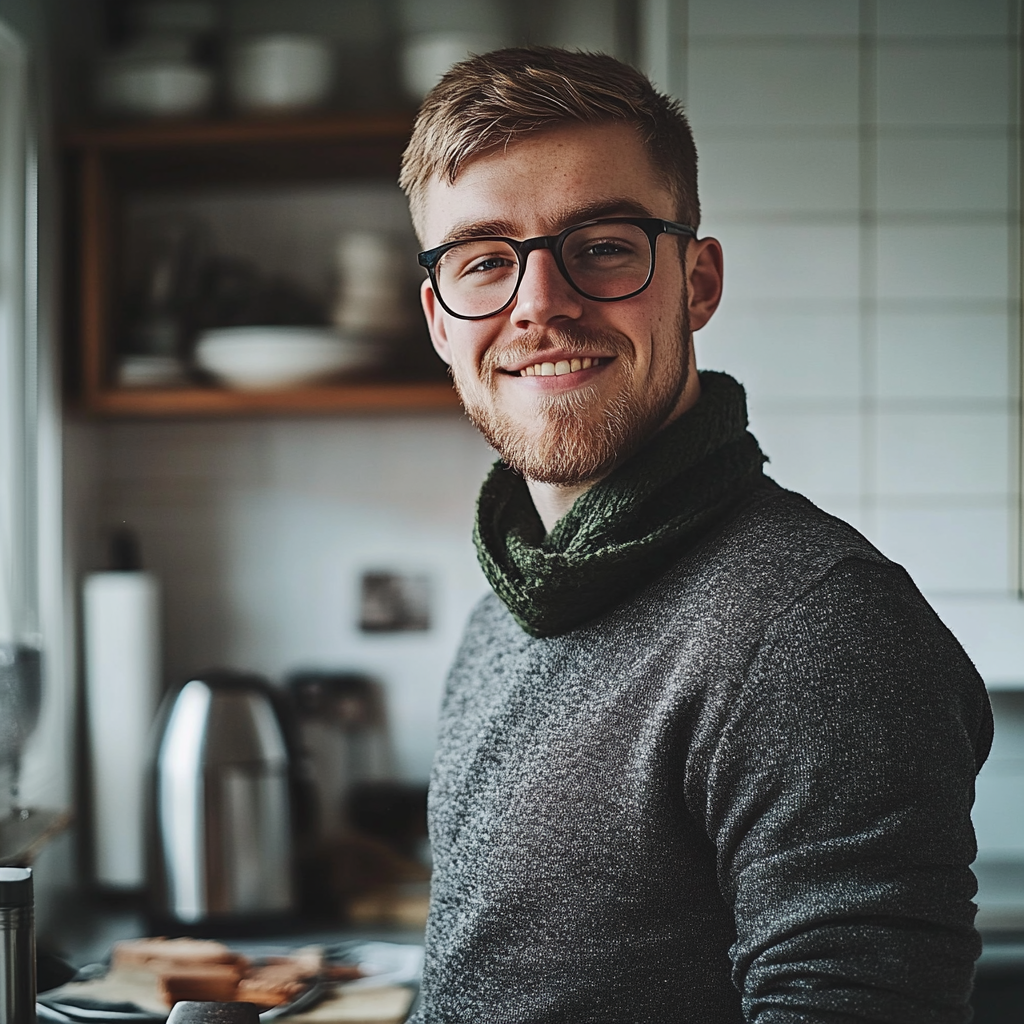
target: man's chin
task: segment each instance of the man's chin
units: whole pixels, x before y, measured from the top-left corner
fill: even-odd
[[[579,486],[600,480],[633,454],[660,427],[661,411],[643,410],[654,413],[655,422],[637,415],[640,410],[623,398],[595,414],[596,396],[588,389],[581,389],[547,401],[530,416],[513,417],[488,407],[466,405],[467,414],[505,463],[526,478],[539,483],[563,486]]]

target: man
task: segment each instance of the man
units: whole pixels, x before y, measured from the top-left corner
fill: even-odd
[[[725,1022],[965,1021],[978,937],[973,928],[973,780],[991,741],[991,717],[980,677],[905,574],[852,529],[762,475],[764,458],[747,428],[744,393],[731,377],[696,371],[692,334],[712,317],[722,292],[722,250],[717,240],[697,237],[696,153],[683,112],[637,72],[606,56],[512,48],[458,64],[424,102],[401,173],[428,270],[421,298],[435,348],[448,365],[468,414],[501,456],[480,494],[475,540],[493,591],[475,610],[449,679],[431,788],[431,828],[435,865],[420,1022]]]

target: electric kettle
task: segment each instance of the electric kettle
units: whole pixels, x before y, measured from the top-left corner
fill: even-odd
[[[150,828],[157,913],[188,924],[212,920],[283,915],[295,910],[296,899],[293,875],[292,818],[288,748],[271,686],[259,676],[218,669],[191,680],[165,703],[156,751]]]

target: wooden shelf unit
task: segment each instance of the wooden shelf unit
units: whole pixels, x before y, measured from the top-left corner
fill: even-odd
[[[207,120],[114,124],[70,130],[65,137],[72,188],[69,199],[75,211],[72,277],[74,338],[69,362],[75,369],[68,389],[71,403],[88,414],[106,417],[138,417],[410,411],[455,408],[459,403],[452,387],[441,375],[422,380],[359,379],[336,384],[267,391],[249,391],[197,386],[177,388],[117,388],[111,379],[117,303],[116,261],[123,200],[130,191],[196,189],[237,185],[289,185],[373,178],[394,181],[412,123],[411,112],[393,114],[320,116],[315,118]]]

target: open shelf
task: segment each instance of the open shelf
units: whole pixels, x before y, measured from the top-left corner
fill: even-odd
[[[69,172],[73,263],[69,271],[73,333],[69,341],[69,402],[80,411],[102,417],[168,417],[443,410],[458,407],[456,394],[437,368],[424,368],[422,379],[409,379],[408,371],[389,380],[387,368],[372,378],[272,391],[235,390],[203,386],[172,388],[117,388],[113,382],[114,343],[121,326],[125,209],[131,196],[164,192],[187,194],[219,189],[320,187],[367,181],[394,182],[412,124],[411,111],[384,114],[122,123],[76,128],[64,133]]]

